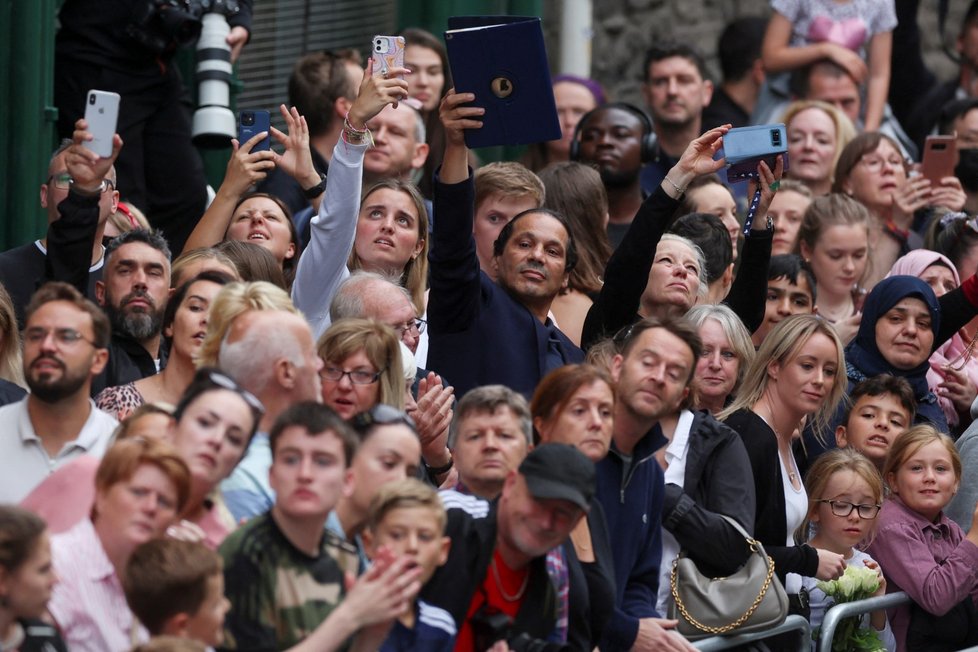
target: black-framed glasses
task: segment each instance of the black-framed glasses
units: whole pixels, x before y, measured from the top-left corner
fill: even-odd
[[[854,509],[857,510],[858,516],[863,519],[874,519],[879,513],[881,509],[881,504],[855,504],[847,501],[824,499],[819,499],[814,502],[829,504],[833,515],[844,518],[849,516]]]
[[[231,378],[224,374],[214,371],[208,372],[208,379],[216,385],[240,395],[252,409],[264,415],[265,410],[264,406],[258,398],[250,392],[242,387]]]
[[[392,326],[393,330],[398,333],[398,335],[402,337],[407,333],[414,331],[416,331],[418,335],[422,334],[425,330],[427,321],[420,318],[415,318],[404,323]]]
[[[383,404],[377,404],[369,410],[359,413],[352,418],[350,423],[357,431],[363,431],[374,425],[381,425],[404,424],[416,431],[416,425],[412,417],[405,412],[389,405]]]
[[[93,341],[88,339],[75,329],[67,328],[44,328],[39,327],[30,327],[24,330],[23,335],[24,341],[31,344],[39,344],[45,341],[49,335],[52,335],[57,344],[66,347],[71,347],[81,341],[85,342],[96,348],[101,348]]]
[[[320,372],[321,379],[333,382],[339,382],[344,376],[348,376],[352,384],[365,385],[372,384],[378,381],[384,370],[373,372],[365,370],[358,370],[346,371],[340,368],[331,366],[325,366]]]

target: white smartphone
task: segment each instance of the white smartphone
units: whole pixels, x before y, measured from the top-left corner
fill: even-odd
[[[93,140],[83,143],[84,146],[102,157],[111,157],[113,139],[117,126],[120,98],[118,93],[96,90],[90,90],[87,94],[85,116],[89,131],[93,136]]]

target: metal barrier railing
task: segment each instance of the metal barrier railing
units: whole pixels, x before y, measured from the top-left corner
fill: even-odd
[[[835,631],[842,619],[852,616],[862,614],[881,609],[887,609],[912,602],[906,593],[901,591],[857,601],[835,605],[827,610],[823,619],[819,633],[817,652],[832,652],[832,641]]]
[[[717,636],[704,639],[693,643],[694,647],[703,652],[710,652],[718,650],[723,650],[758,641],[777,635],[795,631],[799,631],[799,643],[798,652],[810,652],[811,632],[810,625],[807,619],[799,615],[789,615],[783,623],[770,629],[759,632],[726,636]]]

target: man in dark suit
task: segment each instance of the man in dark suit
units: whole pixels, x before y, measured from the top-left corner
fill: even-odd
[[[428,366],[451,379],[459,396],[472,387],[489,384],[504,384],[529,397],[542,376],[556,367],[583,360],[583,353],[557,327],[548,316],[552,302],[567,279],[577,257],[572,236],[562,215],[543,209],[532,209],[516,215],[502,230],[494,245],[492,263],[498,273],[496,284],[480,269],[472,231],[474,210],[474,187],[464,140],[464,129],[481,127],[482,108],[461,105],[476,100],[471,93],[450,94],[443,100],[441,114],[446,132],[445,158],[435,181],[434,202],[440,225],[434,230],[430,256],[431,290],[428,308],[430,343]]]

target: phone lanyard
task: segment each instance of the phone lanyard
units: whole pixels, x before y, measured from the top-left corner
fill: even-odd
[[[752,224],[756,215],[761,197],[761,193],[760,182],[759,182],[750,203],[744,223],[743,232],[745,237],[749,235],[752,227]]]

